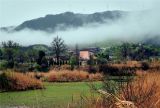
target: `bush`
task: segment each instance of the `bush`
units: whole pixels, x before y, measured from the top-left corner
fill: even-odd
[[[91,73],[95,73],[99,70],[97,68],[93,66],[89,66],[88,68],[88,72]]]
[[[48,72],[49,71],[49,67],[45,64],[43,63],[40,65],[36,63],[32,65],[34,66],[32,67],[34,71],[44,72]]]
[[[130,76],[135,75],[135,68],[131,67],[128,67],[124,66],[120,67],[108,65],[100,65],[99,67],[99,71],[105,73],[103,74],[108,74],[114,76]]]
[[[88,74],[90,73],[82,71],[78,71],[74,70],[76,71],[63,71],[57,72],[53,71],[55,72],[50,72],[47,76],[48,81],[51,82],[71,82],[84,81],[95,80],[97,81],[102,80],[102,76],[103,78],[102,74],[98,73],[92,74]]]
[[[141,65],[142,70],[148,70],[150,68],[148,63],[146,62],[142,62]]]
[[[1,61],[0,62],[0,70],[8,69],[7,68],[8,62],[4,60],[3,60]]]
[[[126,98],[124,99],[129,100],[135,103],[135,105],[139,108],[160,108],[159,95],[160,97],[160,88],[159,84],[160,80],[160,74],[158,73],[146,73],[148,74],[143,74],[143,76],[141,76],[138,78],[132,81],[127,83],[128,84],[124,84],[124,87],[122,89],[122,94],[123,98]]]
[[[31,78],[31,77],[21,73],[14,72],[8,71],[9,72],[5,72],[0,75],[0,89],[2,90],[9,91],[22,90],[37,89],[42,89],[43,87],[43,86],[42,82],[33,78]]]
[[[14,61],[13,60],[9,60],[7,64],[7,68],[13,68],[14,66]]]
[[[117,73],[117,75],[119,71],[117,67],[115,67],[107,65],[100,65],[99,67],[99,71],[105,73],[103,74],[108,74],[112,75]]]
[[[93,74],[89,74],[89,79],[93,81],[101,81],[103,79],[103,75],[100,73],[91,73]]]
[[[27,63],[22,63],[24,64],[19,63],[15,63],[14,67],[14,71],[18,72],[22,72],[25,73],[25,72],[29,71],[29,64]]]
[[[55,72],[49,75],[51,76],[48,77],[48,81],[51,82],[56,82],[54,81],[59,82],[71,82],[80,81],[87,80],[89,78],[89,74],[86,72],[73,72],[75,71],[71,72],[64,71],[62,72]]]
[[[160,108],[160,97],[159,99],[160,93],[160,84],[159,86],[160,80],[160,73],[151,71],[153,72],[144,73],[143,71],[142,74],[139,76],[138,76],[133,80],[129,82],[125,82],[121,84],[111,80],[112,81],[105,80],[105,82],[103,82],[104,85],[102,89],[96,88],[96,86],[92,85],[90,85],[90,86],[92,90],[96,90],[96,93],[99,92],[101,97],[93,97],[93,99],[87,98],[82,98],[82,101],[77,106],[83,105],[88,107],[86,108]],[[94,93],[93,91],[92,93]],[[94,96],[93,94],[92,96]]]
[[[107,80],[103,82],[103,87],[107,92],[112,94],[117,95],[117,94],[119,91],[119,86],[117,82],[113,80]]]

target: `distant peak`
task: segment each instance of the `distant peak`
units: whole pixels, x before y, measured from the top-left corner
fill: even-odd
[[[25,21],[21,24],[10,30],[17,31],[19,31],[25,29],[25,28],[33,30],[39,30],[49,32],[54,32],[58,30],[61,31],[67,30],[69,28],[76,28],[84,26],[86,24],[99,23],[99,24],[107,22],[105,21],[107,20],[111,21],[115,21],[120,18],[123,17],[124,12],[122,11],[110,11],[96,12],[92,14],[75,13],[73,12],[68,11],[66,12],[55,14],[47,14],[46,16],[37,18],[35,19]],[[11,29],[7,27],[5,28],[1,28],[1,30],[7,31]],[[60,26],[61,25],[63,26]]]
[[[68,12],[64,12],[64,14],[75,14],[73,12],[67,11]]]

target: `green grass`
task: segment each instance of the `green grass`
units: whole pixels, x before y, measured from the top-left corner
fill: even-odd
[[[29,106],[36,108],[50,108],[61,107],[63,108],[68,103],[73,101],[77,101],[80,100],[80,96],[83,95],[88,96],[92,95],[90,93],[90,89],[87,82],[75,82],[73,83],[45,83],[45,85],[46,89],[40,90],[21,91],[11,92],[6,92],[0,93],[0,108],[6,106],[20,106],[24,105]],[[97,86],[101,86],[101,84],[102,83],[98,82],[93,83]]]

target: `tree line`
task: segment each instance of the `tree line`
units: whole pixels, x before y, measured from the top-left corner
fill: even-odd
[[[0,54],[0,58],[1,62],[0,66],[1,68],[5,67],[8,68],[12,68],[17,67],[15,66],[19,64],[23,64],[25,63],[31,66],[29,67],[31,68],[36,67],[43,68],[47,68],[49,66],[49,62],[51,65],[53,61],[48,61],[46,57],[46,52],[42,50],[38,50],[31,48],[26,49],[26,48],[22,46],[17,43],[10,40],[9,41],[1,43]],[[66,44],[65,44],[63,39],[57,36],[57,37],[54,38],[51,44],[51,51],[54,56],[55,54],[56,61],[60,61],[60,56],[66,52],[67,48]],[[33,65],[36,64],[36,66]]]
[[[26,67],[30,70],[38,69],[40,71],[47,71],[48,68],[53,65],[58,65],[60,66],[62,64],[60,60],[61,58],[60,59],[61,56],[68,57],[69,61],[70,66],[71,64],[71,69],[74,69],[75,66],[79,67],[79,49],[77,44],[75,47],[75,52],[74,56],[67,52],[67,46],[62,38],[61,38],[57,36],[52,41],[50,47],[51,52],[50,54],[45,54],[47,53],[43,50],[39,50],[31,48],[26,49],[26,48],[13,41],[2,42],[1,44],[0,53],[0,69],[7,68],[16,68],[14,67],[20,68],[21,66],[19,65],[23,65],[23,70],[25,66]],[[93,65],[106,64],[107,62],[111,62],[114,60],[118,60],[122,61],[127,60],[139,60],[139,61],[143,60],[148,59],[151,57],[156,57],[160,56],[160,47],[158,46],[146,44],[132,43],[126,43],[126,42],[119,45],[115,45],[105,49],[106,50],[102,50],[95,54],[90,56],[90,60],[87,61],[88,65],[92,66]],[[46,58],[46,55],[48,56],[52,56],[51,58]],[[53,61],[53,55],[55,60],[55,61]],[[54,62],[56,61],[56,64]]]

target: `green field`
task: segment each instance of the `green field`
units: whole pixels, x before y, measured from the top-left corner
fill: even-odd
[[[22,105],[30,106],[36,108],[49,108],[62,107],[62,108],[69,103],[73,101],[79,101],[82,95],[89,96],[91,95],[89,86],[87,85],[90,83],[84,82],[75,82],[71,83],[45,83],[45,89],[41,90],[20,91],[12,92],[6,92],[0,93],[0,108],[2,108],[5,106],[24,106]],[[102,83],[98,82],[93,83],[97,86],[101,86],[101,84]]]

